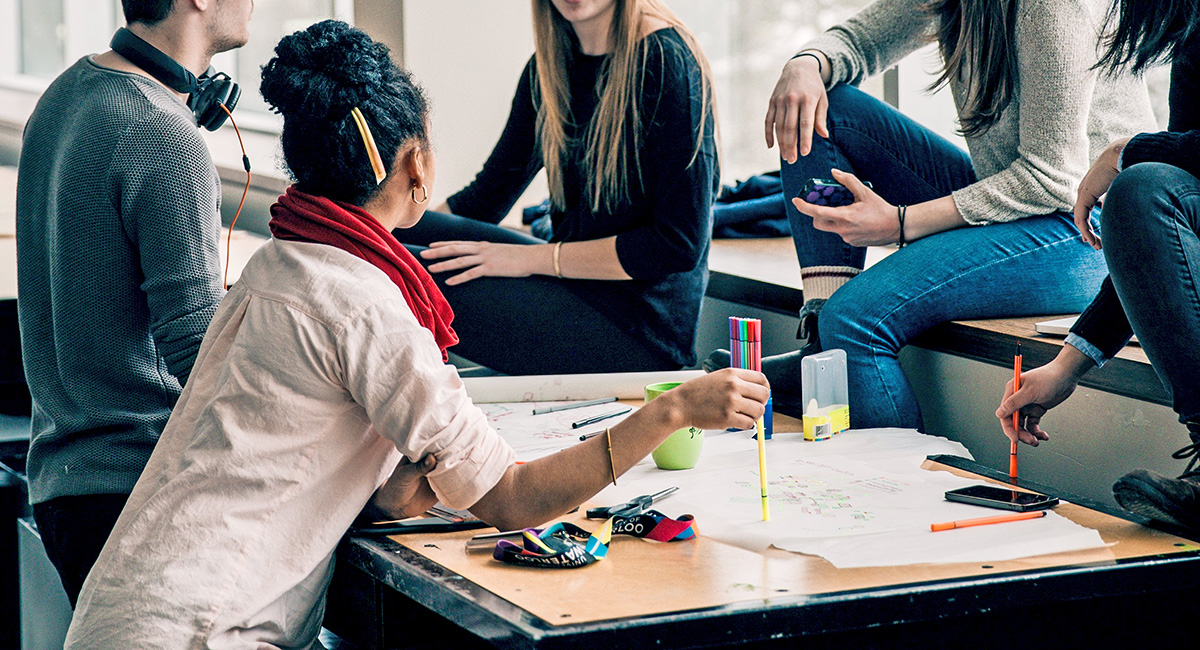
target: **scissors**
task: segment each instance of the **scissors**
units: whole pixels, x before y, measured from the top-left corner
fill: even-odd
[[[672,486],[653,494],[638,496],[624,503],[606,507],[588,509],[585,516],[589,519],[605,519],[616,516],[629,517],[635,516],[645,511],[654,503],[672,494],[678,490],[678,486]]]

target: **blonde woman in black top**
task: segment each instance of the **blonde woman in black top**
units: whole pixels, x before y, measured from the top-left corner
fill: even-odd
[[[711,78],[706,61],[689,30],[658,0],[533,0],[535,54],[522,74],[506,126],[486,165],[471,184],[449,198],[439,212],[432,212],[414,229],[395,231],[399,240],[415,247],[457,313],[454,325],[462,341],[455,353],[509,375],[675,369],[695,363],[694,342],[700,304],[706,284],[713,192],[719,182]],[[497,226],[543,166],[549,179],[551,232],[547,241]]]

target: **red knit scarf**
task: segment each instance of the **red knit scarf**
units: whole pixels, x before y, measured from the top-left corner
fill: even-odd
[[[403,245],[371,215],[361,208],[345,203],[303,193],[291,185],[271,208],[270,230],[276,239],[327,244],[345,251],[379,268],[396,284],[419,323],[431,331],[445,361],[447,348],[458,343],[459,339],[451,326],[453,311],[427,271]]]

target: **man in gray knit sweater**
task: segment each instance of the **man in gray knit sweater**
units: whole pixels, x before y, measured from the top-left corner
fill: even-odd
[[[117,53],[110,51],[79,60],[48,87],[26,126],[19,168],[17,200],[18,305],[24,365],[33,400],[32,437],[27,467],[34,512],[46,549],[58,570],[72,603],[144,466],[187,379],[207,326],[224,294],[219,271],[219,179],[185,95],[171,89]],[[206,70],[213,55],[245,44],[254,0],[122,0],[129,30],[198,76]]]

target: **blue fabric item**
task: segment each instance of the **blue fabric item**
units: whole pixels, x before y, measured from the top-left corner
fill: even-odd
[[[713,206],[713,238],[754,238],[790,236],[791,232],[784,206],[784,194],[778,193],[773,195],[729,203],[718,203]]]
[[[1069,332],[1064,341],[1065,344],[1074,347],[1087,356],[1099,367],[1103,366],[1107,359],[1101,351],[1085,339],[1073,332]]]
[[[782,182],[777,173],[754,176],[732,187],[724,186],[713,207],[713,238],[755,238],[789,236],[790,230],[785,209]]]
[[[1134,333],[1171,398],[1181,422],[1200,421],[1200,179],[1177,167],[1163,163],[1139,163],[1121,172],[1109,189],[1102,213],[1103,250],[1114,288]]]
[[[1107,273],[1102,256],[1082,242],[1069,214],[1056,213],[983,226],[962,227],[919,239],[859,274],[832,295],[820,313],[820,339],[823,349],[841,348],[847,352],[851,412],[855,428],[896,427],[924,429],[916,397],[897,360],[900,349],[917,335],[944,321],[963,319],[1069,313],[1084,308]],[[793,194],[809,177],[826,177],[835,166],[872,182],[877,192],[892,204],[914,204],[944,196],[976,180],[967,154],[874,98],[848,86],[837,86],[829,92],[830,140],[816,138],[813,151],[793,165],[783,165],[782,176],[786,194]],[[865,250],[846,245],[839,236],[812,229],[812,220],[788,205],[800,266],[827,265],[862,266]]]

